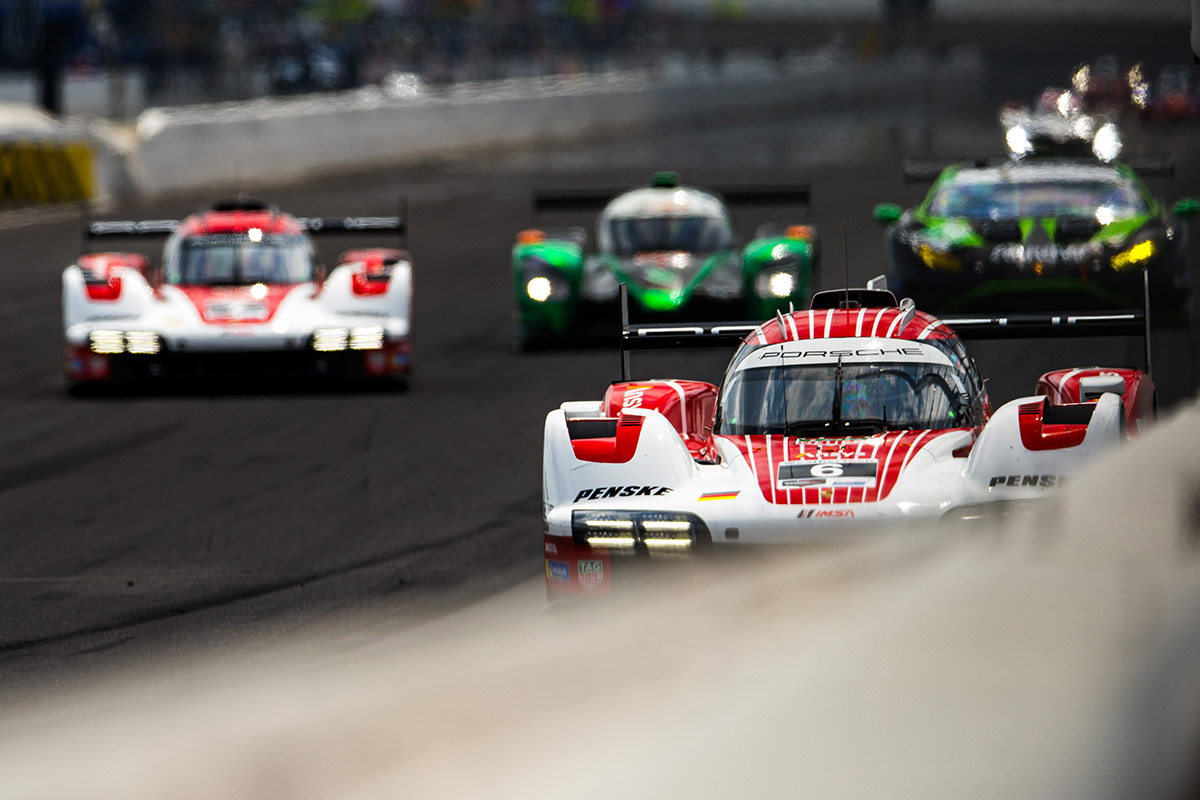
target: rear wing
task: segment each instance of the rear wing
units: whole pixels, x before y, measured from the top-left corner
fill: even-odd
[[[809,206],[811,193],[808,185],[734,185],[710,187],[693,187],[717,195],[728,205],[734,207]],[[612,189],[576,190],[538,190],[533,194],[533,210],[535,217],[544,212],[565,212],[600,211],[615,197],[630,191],[629,187]]]
[[[400,214],[396,216],[368,217],[319,217],[295,218],[305,231],[313,235],[348,233],[395,232],[399,235],[401,247],[407,247],[407,201],[402,197],[399,202]],[[92,221],[85,206],[83,213],[82,235],[86,252],[89,242],[95,239],[157,237],[168,236],[174,232],[182,220],[175,219]]]
[[[708,348],[736,346],[763,323],[751,321],[671,324],[643,324],[633,325],[629,323],[628,291],[626,283],[622,282],[619,286],[619,301],[621,317],[620,340],[620,378],[622,382],[630,381],[630,368],[629,355],[631,351],[677,348]]]
[[[947,168],[956,165],[976,168],[997,167],[1007,164],[1025,164],[1040,161],[1063,160],[1061,156],[1027,156],[1018,161],[1011,157],[1003,156],[955,159],[932,159],[918,158],[906,159],[902,166],[904,180],[908,183],[931,183]],[[1119,160],[1115,162],[1129,167],[1141,177],[1174,177],[1174,155],[1142,155]],[[1080,163],[1102,163],[1085,159],[1072,159]]]
[[[1051,312],[940,316],[940,320],[951,328],[963,340],[1142,336],[1146,374],[1151,374],[1152,357],[1150,329],[1149,276],[1147,271],[1143,276],[1143,308],[1108,312],[1069,314]],[[759,322],[713,322],[673,324],[630,324],[628,316],[628,296],[626,284],[618,286],[621,317],[620,349],[622,382],[630,380],[629,353],[634,351],[673,348],[703,348],[736,346],[763,323]],[[883,282],[878,278],[870,282],[870,292],[883,294]],[[835,293],[844,296],[844,289]]]

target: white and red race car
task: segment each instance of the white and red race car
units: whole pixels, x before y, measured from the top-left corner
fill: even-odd
[[[1010,501],[1038,498],[1071,478],[1086,462],[1140,431],[1155,414],[1154,385],[1146,371],[1128,368],[1063,369],[1041,376],[1034,396],[1013,400],[992,411],[983,380],[958,335],[1141,334],[1142,312],[1088,316],[1016,316],[954,320],[956,328],[877,288],[817,293],[810,309],[781,315],[760,325],[624,326],[625,349],[741,341],[720,387],[687,379],[614,382],[601,401],[568,402],[548,414],[545,425],[543,487],[545,568],[549,597],[605,592],[610,586],[615,555],[676,554],[709,545],[806,541],[863,523],[972,517]]]
[[[88,253],[63,272],[64,374],[69,388],[131,380],[197,378],[216,376],[273,377],[286,376],[341,377],[403,381],[411,371],[410,332],[412,297],[412,260],[405,249],[380,247],[343,251],[337,266],[326,274],[309,234],[393,232],[403,235],[406,223],[401,217],[297,218],[254,200],[223,201],[182,221],[94,222],[84,228],[88,238],[167,236],[161,266],[155,268],[143,254],[124,252]]]

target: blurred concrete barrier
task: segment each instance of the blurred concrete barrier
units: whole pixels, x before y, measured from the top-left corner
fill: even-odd
[[[945,527],[839,536],[839,543],[675,572],[656,584],[613,596],[598,613],[544,613],[541,580],[431,625],[388,637],[382,619],[342,624],[303,646],[239,664],[224,656],[206,673],[193,662],[175,672],[134,672],[113,694],[55,698],[41,707],[0,716],[0,785],[6,798],[280,798],[660,798],[801,797],[935,800],[1045,798],[1168,800],[1195,796],[1200,725],[1200,408],[1193,407],[1090,469],[1046,506],[993,527]]]
[[[150,109],[137,120],[138,147],[131,157],[136,187],[145,195],[210,187],[238,188],[253,184],[292,182],[317,175],[375,165],[534,146],[692,120],[715,121],[800,109],[820,110],[866,103],[900,105],[933,99],[951,100],[978,88],[982,68],[968,56],[935,61],[920,57],[864,64],[819,53],[810,58],[781,63],[767,59],[722,65],[719,72],[704,62],[677,64],[673,70],[501,81],[419,90],[398,98],[376,88],[336,95],[174,109]]]

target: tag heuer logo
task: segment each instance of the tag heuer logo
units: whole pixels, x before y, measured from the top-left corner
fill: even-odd
[[[603,562],[600,560],[580,560],[578,563],[578,580],[584,587],[590,591],[594,589],[603,582]]]

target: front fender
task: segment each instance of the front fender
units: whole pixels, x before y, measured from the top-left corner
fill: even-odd
[[[392,264],[386,290],[379,294],[355,294],[353,286],[354,274],[362,268],[359,264],[343,264],[332,270],[321,287],[315,299],[316,304],[323,310],[333,315],[369,315],[388,320],[389,337],[408,335],[412,304],[412,266],[410,261],[404,260]]]
[[[615,418],[593,417],[568,419],[567,413],[561,408],[548,413],[544,431],[543,500],[548,509],[581,502],[626,499],[668,495],[696,476],[696,465],[674,426],[658,411],[631,408]],[[586,440],[589,433],[608,433],[602,430],[586,430],[588,423],[633,423],[637,426],[636,441],[627,451],[619,433],[610,455],[597,445],[599,439]]]
[[[965,473],[968,484],[981,501],[1034,498],[1067,482],[1092,459],[1117,447],[1124,439],[1124,413],[1120,398],[1114,394],[1103,394],[1095,403],[1053,405],[1044,397],[1028,397],[1011,401],[998,409],[987,422],[970,454]]]
[[[83,271],[75,264],[65,269],[62,275],[62,309],[64,329],[68,338],[85,338],[88,327],[111,325],[121,329],[127,329],[149,314],[156,302],[154,290],[140,271],[131,267],[115,266],[110,271],[110,275],[121,280],[119,295],[113,300],[91,300],[88,295]]]

